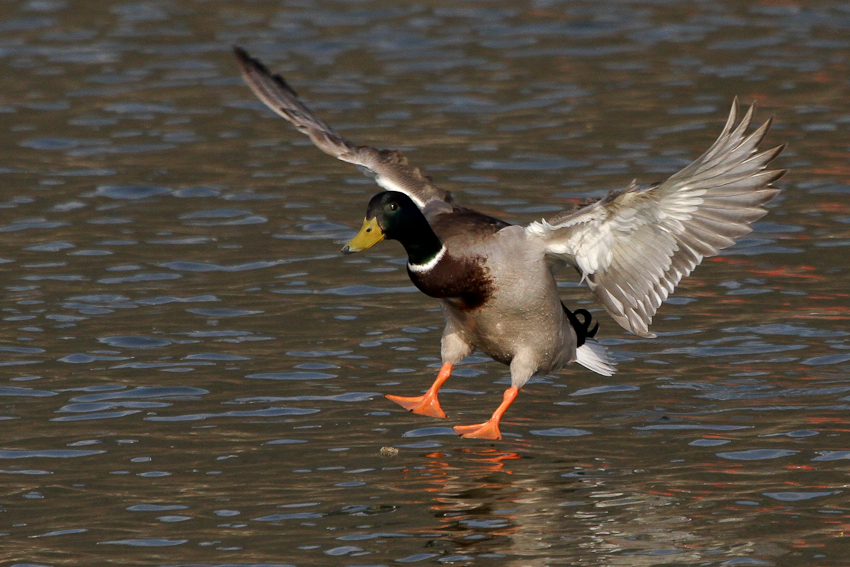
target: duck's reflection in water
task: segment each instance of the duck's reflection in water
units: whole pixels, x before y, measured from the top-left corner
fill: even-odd
[[[423,528],[419,535],[427,540],[425,552],[436,554],[443,562],[492,558],[502,565],[541,567],[555,564],[640,566],[647,565],[684,564],[783,553],[779,548],[742,540],[730,546],[734,521],[712,530],[703,529],[709,520],[706,508],[713,508],[717,503],[710,495],[705,505],[697,493],[657,490],[646,471],[618,470],[598,463],[564,459],[561,474],[553,473],[551,467],[540,468],[541,476],[536,474],[533,453],[523,453],[495,448],[462,448],[455,453],[437,452],[425,454],[426,462],[418,469],[408,469],[404,480],[395,489],[419,495],[431,494],[433,498],[429,504],[437,523],[432,527]]]

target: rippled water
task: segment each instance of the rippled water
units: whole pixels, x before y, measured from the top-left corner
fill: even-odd
[[[848,251],[850,244],[850,11],[845,3],[703,2],[315,2],[113,2],[30,0],[5,4],[0,15],[0,209],[3,332],[0,342],[0,480],[0,557],[5,564],[296,565],[846,565],[850,386]],[[502,443],[458,440],[449,427],[489,416],[509,380],[506,368],[480,356],[467,359],[443,392],[448,422],[409,415],[381,395],[422,391],[439,368],[440,310],[411,286],[396,242],[348,258],[338,254],[377,188],[348,166],[330,159],[260,105],[241,82],[228,49],[236,42],[279,69],[326,119],[354,139],[402,149],[460,201],[515,222],[528,222],[636,179],[646,183],[662,179],[703,151],[719,131],[733,96],[760,103],[759,117],[777,116],[769,143],[790,143],[778,162],[791,170],[767,218],[733,250],[705,262],[659,312],[651,342],[624,333],[600,311],[601,334],[621,365],[610,380],[575,367],[529,383],[506,418]],[[567,304],[591,308],[590,295],[574,281],[563,281]]]

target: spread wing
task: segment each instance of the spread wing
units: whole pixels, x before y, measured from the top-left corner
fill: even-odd
[[[683,277],[687,276],[706,257],[713,256],[752,230],[751,224],[768,212],[762,207],[780,191],[770,185],[784,174],[785,170],[768,170],[767,165],[783,150],[782,146],[759,152],[758,147],[770,126],[771,119],[747,136],[746,131],[751,123],[754,105],[737,124],[738,104],[736,98],[722,133],[709,150],[692,163],[662,183],[642,189],[635,184],[574,212],[563,213],[547,221],[535,222],[526,227],[526,234],[544,240],[547,257],[575,266],[609,314],[624,328],[644,337],[653,337],[648,328],[657,309]]]
[[[261,63],[239,47],[234,47],[234,52],[240,65],[244,79],[255,95],[273,111],[291,122],[298,130],[307,135],[318,148],[328,154],[341,160],[358,166],[374,179],[378,185],[387,190],[402,192],[407,195],[421,208],[433,199],[451,202],[450,193],[438,188],[417,168],[410,166],[404,155],[398,150],[379,150],[370,146],[356,145],[345,139],[319,118],[305,105],[301,102],[296,93],[281,76],[273,74]]]

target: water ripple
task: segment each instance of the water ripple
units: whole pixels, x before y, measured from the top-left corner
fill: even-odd
[[[121,186],[111,185],[103,185],[96,188],[95,195],[98,196],[108,197],[114,199],[121,199],[136,200],[156,196],[168,194],[169,190],[163,187],[136,185],[125,185]]]
[[[571,428],[551,428],[553,429],[535,430],[531,430],[530,434],[549,437],[576,437],[593,434],[592,432],[584,430]]]
[[[208,272],[212,271],[231,272],[237,272],[260,269],[277,266],[286,262],[278,260],[276,261],[258,261],[228,266],[210,263],[198,262],[178,261],[156,264],[159,266],[177,271],[194,272]]]
[[[797,450],[777,449],[753,449],[749,450],[717,453],[718,457],[731,460],[744,460],[748,461],[755,460],[766,460],[787,457],[799,453]]]
[[[50,397],[58,394],[55,392],[13,386],[0,386],[0,396],[15,396],[38,397]]]
[[[842,493],[839,491],[815,492],[793,491],[788,491],[786,492],[765,492],[763,495],[778,501],[787,502],[796,502],[829,496]]]
[[[133,539],[117,540],[97,542],[98,545],[123,545],[137,547],[163,547],[181,545],[186,543],[190,540],[184,539],[179,539],[175,540],[167,539],[160,539],[151,538],[147,539]]]
[[[190,414],[174,416],[150,416],[145,418],[146,421],[166,422],[179,421],[195,421],[223,417],[249,418],[260,417],[274,417],[298,415],[308,415],[320,412],[318,409],[298,408],[268,408],[259,410],[242,410],[217,413],[206,413]]]
[[[209,394],[208,390],[194,387],[180,386],[170,387],[158,386],[156,387],[137,387],[129,390],[113,391],[102,393],[88,394],[72,398],[71,401],[78,403],[89,403],[98,402],[106,400],[131,399],[173,398],[178,397],[182,399],[198,399],[197,396]]]
[[[64,449],[59,449],[55,450],[0,450],[0,459],[15,459],[38,458],[72,458],[89,456],[103,454],[107,452],[104,450],[86,450]]]
[[[50,421],[57,422],[63,422],[86,421],[90,420],[113,419],[124,417],[141,412],[143,410],[125,410],[123,411],[106,412],[96,413],[88,413],[84,415],[62,416],[63,417],[51,418]]]
[[[143,349],[160,348],[171,344],[171,340],[161,339],[143,336],[115,336],[113,337],[103,337],[96,339],[100,342],[114,347],[132,349]]]
[[[247,375],[246,378],[253,379],[284,380],[296,380],[300,381],[305,380],[325,380],[338,377],[336,375],[317,372],[273,372],[271,373],[263,373]]]

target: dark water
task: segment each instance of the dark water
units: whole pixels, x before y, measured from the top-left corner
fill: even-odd
[[[850,7],[841,2],[414,2],[113,2],[30,0],[0,5],[0,259],[3,323],[0,344],[0,558],[5,565],[292,565],[847,565],[850,368],[848,258],[850,223]],[[528,222],[639,178],[644,184],[664,178],[703,151],[718,133],[733,97],[760,102],[759,117],[777,116],[769,144],[790,143],[778,163],[791,169],[768,216],[735,249],[705,262],[658,313],[655,341],[628,336],[599,311],[604,340],[617,354],[620,372],[608,380],[576,367],[529,383],[506,418],[502,443],[458,440],[449,427],[489,416],[508,381],[507,368],[477,356],[462,365],[442,396],[447,422],[407,414],[381,396],[422,391],[438,371],[441,319],[436,304],[411,288],[397,242],[346,258],[337,251],[359,224],[374,186],[350,167],[325,156],[259,104],[241,82],[228,49],[239,43],[280,70],[327,120],[353,139],[402,149],[460,201],[515,222]],[[562,293],[569,305],[592,307],[588,291],[565,279]],[[383,446],[397,447],[398,456],[381,457]]]

